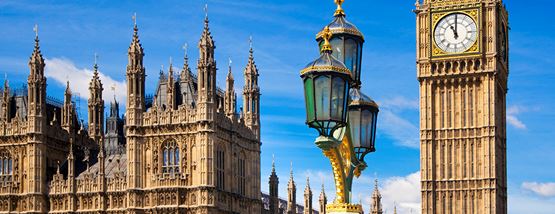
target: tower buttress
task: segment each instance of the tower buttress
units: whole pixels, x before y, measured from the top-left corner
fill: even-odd
[[[35,33],[36,33],[34,49],[29,62],[30,73],[28,77],[28,109],[27,118],[28,126],[27,131],[29,138],[27,145],[27,163],[24,164],[24,168],[27,172],[28,181],[28,185],[25,192],[33,195],[27,200],[30,205],[28,211],[40,213],[45,213],[47,209],[46,197],[47,191],[46,184],[47,180],[46,173],[47,169],[46,156],[47,151],[45,137],[47,120],[46,107],[46,78],[44,75],[45,62],[40,50],[38,34],[38,28],[35,24]]]
[[[249,52],[249,59],[244,73],[245,81],[245,85],[243,91],[243,106],[245,123],[255,134],[258,140],[260,140],[260,105],[259,107],[260,99],[260,90],[258,84],[258,77],[259,75],[257,67],[254,61],[253,50],[251,40],[251,46]]]
[[[232,73],[231,64],[230,62],[229,70],[228,74],[226,78],[225,102],[225,112],[226,116],[233,119],[235,117],[236,113],[236,94],[234,88],[234,78]]]
[[[382,208],[381,199],[382,198],[378,188],[378,180],[376,179],[375,181],[374,190],[372,195],[371,214],[382,214],[383,212]]]
[[[275,168],[275,162],[273,159],[272,164],[272,172],[269,178],[269,192],[270,200],[269,204],[270,214],[279,214],[279,189],[279,179],[276,173]]]
[[[145,110],[145,70],[143,63],[144,51],[140,43],[136,21],[136,16],[133,16],[135,22],[132,42],[128,50],[128,62],[126,74],[127,76],[127,101],[126,118],[127,122],[125,127],[127,144],[126,148],[127,160],[127,187],[130,189],[142,188],[143,170],[144,163],[143,152],[144,150],[142,141],[144,136],[140,128],[143,123],[143,114]],[[137,203],[140,201],[137,194],[131,194],[127,199],[127,207],[134,208],[142,205]]]
[[[321,214],[325,214],[326,212],[327,198],[325,193],[324,184],[322,184],[322,189],[319,197],[320,211],[319,213]]]
[[[312,199],[313,195],[310,186],[309,179],[307,176],[307,184],[304,193],[304,214],[312,214],[313,212]]]
[[[198,72],[198,91],[197,104],[198,102],[197,115],[199,120],[214,120],[213,116],[216,111],[216,64],[214,56],[215,45],[210,32],[208,16],[205,17],[204,24],[204,29],[200,40],[198,44],[199,50],[199,58],[197,66]]]

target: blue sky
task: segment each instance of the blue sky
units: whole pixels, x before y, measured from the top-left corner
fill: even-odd
[[[267,179],[274,153],[281,181],[280,191],[283,197],[292,161],[300,199],[305,185],[306,176],[310,176],[314,195],[318,194],[323,180],[329,195],[333,195],[329,162],[312,143],[317,133],[304,125],[304,105],[299,70],[319,54],[313,37],[324,25],[330,22],[335,7],[332,0],[284,0],[132,1],[22,1],[2,0],[0,6],[0,74],[6,73],[13,87],[23,84],[28,74],[27,62],[33,47],[33,25],[38,23],[42,52],[47,59],[48,95],[62,98],[64,82],[68,79],[74,83],[72,89],[85,97],[95,52],[99,54],[99,65],[105,87],[105,97],[114,95],[109,86],[116,84],[118,98],[122,98],[127,48],[131,40],[133,12],[137,12],[140,37],[146,54],[145,63],[147,70],[147,91],[153,92],[161,65],[167,68],[171,56],[175,66],[181,67],[184,52],[181,47],[188,42],[190,63],[195,66],[198,53],[197,45],[203,25],[204,4],[208,3],[211,30],[217,46],[218,76],[219,85],[223,88],[229,57],[233,61],[232,66],[238,90],[243,87],[242,72],[247,62],[250,34],[254,39],[255,59],[260,71],[262,126],[262,188],[267,192]],[[414,1],[384,0],[347,0],[344,5],[348,19],[365,34],[362,74],[364,92],[380,103],[381,109],[378,125],[377,152],[367,157],[369,165],[362,178],[355,181],[353,200],[361,200],[367,208],[375,177],[380,178],[385,207],[390,211],[394,201],[400,206],[400,213],[417,212],[419,200],[418,187],[419,154],[418,145],[418,85],[415,67],[415,16],[412,12]],[[555,118],[555,85],[555,64],[551,51],[555,49],[555,26],[551,9],[555,6],[554,1],[538,0],[533,2],[506,0],[510,16],[510,69],[508,103],[508,162],[509,206],[510,213],[549,213],[555,210],[555,155],[555,133],[551,120]]]

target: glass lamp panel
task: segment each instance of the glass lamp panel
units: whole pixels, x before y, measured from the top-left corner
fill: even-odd
[[[368,109],[366,109],[362,111],[362,116],[361,129],[363,129],[363,135],[361,139],[361,147],[367,148],[370,149],[371,145],[372,124],[373,126],[372,119],[373,115],[372,114]]]
[[[340,121],[344,121],[343,113],[344,109],[345,99],[345,92],[346,82],[343,78],[339,77],[335,77],[333,78],[332,87],[332,100],[331,109],[332,111],[331,116],[333,120]]]
[[[315,120],[315,116],[314,95],[314,88],[313,79],[311,78],[306,78],[305,83],[304,81],[305,95],[306,110],[307,116],[307,122],[311,122]]]
[[[358,108],[354,108],[349,111],[349,122],[351,138],[353,145],[353,147],[360,147],[361,135],[361,114]]]
[[[325,121],[330,120],[330,109],[331,85],[330,81],[331,81],[330,77],[326,76],[319,76],[314,80],[315,82],[315,90],[316,112],[316,120],[321,121]]]
[[[333,52],[332,53],[333,56],[340,61],[344,62],[345,52],[344,47],[344,43],[343,36],[336,36],[332,38],[331,37],[330,43],[332,47]],[[348,66],[347,68],[349,68]]]
[[[371,114],[373,115],[372,126],[372,131],[371,135],[372,133],[371,139],[372,149],[375,149],[376,132],[377,123],[377,119],[378,111],[375,111]]]
[[[344,63],[347,68],[352,72],[355,77],[358,76],[355,74],[359,71],[357,70],[356,69],[356,60],[358,55],[357,44],[354,39],[349,39],[345,40],[344,50],[345,54]]]
[[[359,43],[357,43],[357,51],[356,66],[356,74],[352,74],[356,76],[353,76],[353,77],[355,80],[360,81],[361,77],[361,71],[362,53],[362,49],[363,43],[361,42]]]
[[[361,147],[367,148],[369,147],[369,143],[371,120],[371,116],[369,111],[367,110],[362,110],[361,115]]]

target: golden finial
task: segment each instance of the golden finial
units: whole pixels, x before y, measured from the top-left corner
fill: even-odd
[[[332,51],[332,49],[331,45],[329,41],[332,36],[332,34],[328,26],[326,26],[322,32],[322,38],[324,39],[324,43],[322,47],[321,52]]]
[[[344,1],[345,0],[334,0],[334,1],[337,6],[337,8],[334,14],[334,16],[344,16],[345,14],[344,10],[342,8],[342,6],[341,6]]]

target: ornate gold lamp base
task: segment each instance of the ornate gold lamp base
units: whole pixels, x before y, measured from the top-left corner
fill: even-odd
[[[362,206],[357,204],[334,203],[326,205],[326,209],[328,214],[362,214],[363,212]]]

